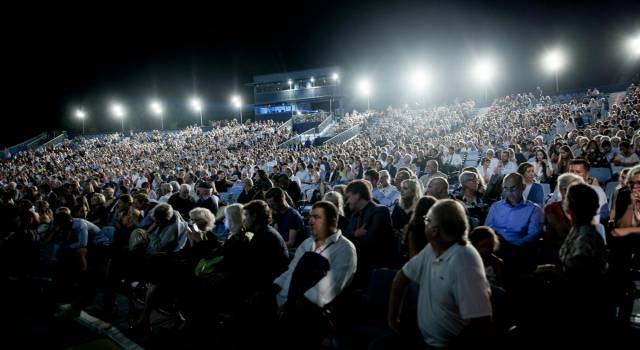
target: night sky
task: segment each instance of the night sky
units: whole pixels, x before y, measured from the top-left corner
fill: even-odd
[[[107,114],[108,101],[118,98],[130,108],[130,117],[140,127],[158,127],[146,110],[147,100],[156,94],[168,105],[167,117],[182,126],[198,120],[186,107],[186,98],[196,92],[206,100],[206,118],[219,118],[235,115],[229,107],[229,96],[237,90],[251,103],[251,90],[245,86],[255,75],[335,65],[342,66],[345,91],[350,93],[357,77],[366,76],[376,83],[372,104],[380,107],[409,100],[402,78],[409,67],[426,64],[438,79],[429,97],[433,102],[445,102],[457,97],[481,96],[481,91],[469,78],[469,66],[475,57],[491,55],[500,61],[500,77],[491,89],[493,95],[532,90],[539,85],[549,92],[554,87],[553,78],[540,70],[540,54],[547,48],[561,44],[570,56],[570,66],[560,76],[561,89],[573,89],[626,81],[638,71],[639,62],[630,60],[622,42],[633,33],[640,33],[640,1],[557,2],[553,1],[440,2],[387,0],[363,2],[337,1],[282,3],[263,1],[261,6],[242,1],[223,6],[211,1],[207,5],[176,2],[172,6],[158,2],[142,5],[102,2],[98,5],[29,5],[3,11],[4,80],[7,110],[3,120],[19,120],[17,127],[2,127],[1,147],[13,145],[46,130],[79,130],[81,124],[70,116],[74,107],[83,105],[89,113],[86,125],[87,131],[118,131],[121,125]],[[346,100],[350,105],[361,108],[363,100],[356,98]]]

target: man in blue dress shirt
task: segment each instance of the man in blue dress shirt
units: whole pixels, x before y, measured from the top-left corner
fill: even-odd
[[[494,229],[499,236],[502,244],[500,251],[507,265],[511,260],[513,267],[524,272],[534,267],[536,263],[533,256],[534,250],[532,246],[537,240],[543,228],[543,212],[541,208],[532,202],[524,200],[523,193],[525,186],[522,176],[516,172],[506,175],[503,181],[503,199],[493,204],[490,209],[485,224]]]

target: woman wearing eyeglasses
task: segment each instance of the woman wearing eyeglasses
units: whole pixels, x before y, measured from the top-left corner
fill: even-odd
[[[622,188],[618,191],[614,208],[611,214],[614,221],[615,228],[612,232],[613,237],[622,237],[631,234],[640,234],[640,166],[634,166],[629,172],[627,179],[627,184],[626,188]]]

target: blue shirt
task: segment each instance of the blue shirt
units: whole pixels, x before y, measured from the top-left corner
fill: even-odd
[[[374,199],[378,200],[380,204],[388,208],[390,212],[392,212],[396,202],[400,197],[400,192],[391,185],[390,185],[385,188],[377,188],[373,189],[372,194]]]
[[[274,224],[285,242],[289,240],[289,231],[292,230],[300,231],[304,226],[303,219],[299,212],[294,209],[289,207],[285,213],[276,212],[274,211],[272,215]],[[296,240],[301,243],[301,236],[297,236]]]
[[[520,245],[536,240],[542,230],[543,216],[542,209],[537,205],[529,201],[524,201],[515,206],[511,206],[506,200],[502,200],[493,204],[490,209],[486,220],[485,225],[493,228],[506,242],[516,245]]]
[[[98,226],[84,219],[74,218],[71,229],[74,240],[64,245],[66,247],[72,249],[78,249],[90,246],[107,246],[111,244],[111,240],[106,233],[101,230]]]

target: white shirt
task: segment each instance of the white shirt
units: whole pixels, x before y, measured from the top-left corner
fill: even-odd
[[[484,182],[488,182],[493,174],[493,170],[490,166],[488,167],[486,173],[483,166],[478,166],[476,168],[481,177],[486,181]]]
[[[532,187],[532,184],[530,183],[525,185],[525,188],[523,192],[523,198],[526,199],[527,199],[529,193]]]
[[[168,194],[161,196],[158,200],[158,202],[163,203],[168,203],[169,198],[175,193],[168,193]]]
[[[440,257],[436,257],[431,245],[427,245],[421,252],[404,265],[402,271],[411,281],[420,284],[418,299],[418,324],[425,341],[428,345],[438,347],[446,347],[464,328],[464,320],[493,315],[490,299],[490,286],[485,274],[483,263],[480,256],[474,247],[469,243],[465,246],[455,244],[445,251]]]
[[[304,295],[307,300],[322,308],[328,304],[346,288],[350,283],[355,273],[357,264],[357,256],[354,244],[343,235],[340,230],[328,237],[323,246],[317,247],[312,236],[303,241],[297,249],[294,257],[287,270],[274,280],[274,283],[282,288],[276,297],[278,305],[282,306],[287,300],[292,275],[301,257],[307,252],[314,251],[320,254],[328,260],[330,265],[330,269],[327,274],[314,286],[306,291]]]
[[[512,162],[508,162],[507,164],[503,166],[500,172],[501,175],[508,175],[508,174],[517,172],[517,167],[516,163]]]
[[[448,154],[442,157],[442,163],[445,165],[461,166],[462,164],[462,159],[459,154],[455,153],[453,154]]]
[[[297,182],[299,187],[301,187],[301,180],[295,175],[294,175],[290,177],[290,180],[293,181]]]

